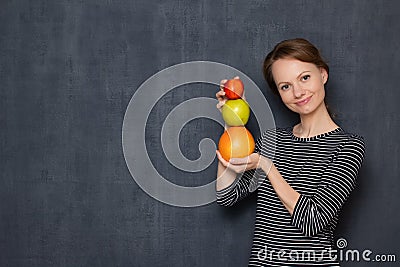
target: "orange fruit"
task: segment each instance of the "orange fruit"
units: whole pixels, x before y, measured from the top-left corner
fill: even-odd
[[[218,146],[219,151],[224,159],[228,161],[232,158],[242,158],[247,156],[254,152],[255,144],[254,139],[250,132],[243,126],[233,126],[235,127],[230,127],[221,135]]]

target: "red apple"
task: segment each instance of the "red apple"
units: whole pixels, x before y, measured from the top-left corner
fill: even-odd
[[[224,85],[224,89],[225,95],[227,98],[232,100],[241,98],[242,97],[243,97],[244,90],[244,86],[242,81],[239,79],[229,79]]]

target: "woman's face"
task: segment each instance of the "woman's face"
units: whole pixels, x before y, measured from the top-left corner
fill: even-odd
[[[300,61],[295,59],[280,59],[272,64],[272,73],[280,95],[283,102],[289,109],[301,115],[307,115],[319,109],[317,108],[325,107],[324,100],[325,94],[324,85],[328,79],[328,75],[325,69],[319,68],[314,64]]]

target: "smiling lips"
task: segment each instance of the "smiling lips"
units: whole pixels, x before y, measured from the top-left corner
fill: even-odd
[[[297,105],[301,106],[306,104],[310,101],[311,97],[311,96],[303,100],[296,102]]]

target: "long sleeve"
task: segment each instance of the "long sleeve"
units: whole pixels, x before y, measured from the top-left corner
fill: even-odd
[[[262,170],[251,169],[247,171],[242,174],[237,175],[236,180],[229,186],[223,189],[216,192],[217,203],[222,206],[231,206],[233,205],[242,199],[246,197],[251,193],[256,190],[258,183],[260,175],[262,175]],[[257,139],[255,146],[255,153],[261,153],[262,142],[264,136]]]
[[[222,206],[231,206],[247,196],[251,193],[250,187],[251,181],[256,178],[252,178],[255,173],[255,169],[247,171],[242,175],[237,177],[235,181],[228,187],[223,189],[216,192],[217,203]]]
[[[365,143],[361,136],[352,136],[341,148],[325,171],[321,175],[321,183],[314,195],[306,195],[302,194],[295,206],[291,221],[292,225],[301,230],[305,236],[314,236],[324,229],[338,213],[346,200],[355,186],[357,176],[365,155]]]

